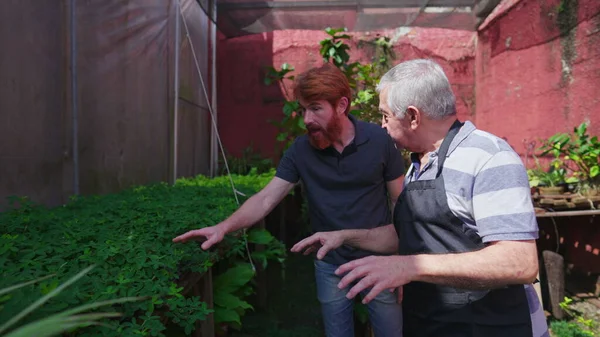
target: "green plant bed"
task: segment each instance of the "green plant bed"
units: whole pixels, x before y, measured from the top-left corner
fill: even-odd
[[[72,332],[70,336],[162,336],[166,321],[180,325],[186,334],[190,334],[198,320],[204,320],[211,311],[199,297],[182,295],[181,276],[202,273],[216,263],[214,276],[215,320],[222,324],[239,325],[240,317],[250,307],[243,299],[252,292],[251,281],[254,274],[248,262],[245,237],[252,243],[265,244],[267,248],[253,256],[253,261],[264,265],[271,259],[282,261],[285,253],[282,245],[265,230],[252,230],[246,235],[229,236],[214,251],[202,251],[196,243],[174,244],[172,238],[188,230],[213,225],[223,220],[237,208],[228,177],[208,178],[200,176],[192,179],[179,179],[174,187],[163,183],[131,188],[116,194],[75,198],[65,206],[50,209],[30,203],[26,198],[12,199],[16,206],[0,215],[0,289],[53,274],[55,276],[0,297],[0,325],[77,273],[92,265],[96,267],[64,291],[24,318],[20,325],[81,304],[124,297],[143,296],[146,300],[115,305],[102,310],[122,313],[122,317],[106,321],[111,327],[92,326]],[[233,176],[237,190],[249,197],[267,184],[275,172],[271,171],[262,175]]]

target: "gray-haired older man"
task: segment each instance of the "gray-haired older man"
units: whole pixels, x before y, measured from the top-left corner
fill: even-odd
[[[505,141],[489,133],[479,130],[470,122],[461,123],[456,118],[455,98],[447,78],[439,65],[429,60],[412,60],[397,65],[384,75],[378,87],[383,125],[398,145],[411,151],[412,165],[406,176],[405,187],[396,204],[393,225],[366,230],[345,230],[334,232],[321,232],[299,242],[291,250],[297,252],[316,245],[320,247],[317,257],[342,244],[383,253],[400,252],[398,256],[371,256],[344,264],[335,272],[344,276],[338,286],[342,288],[353,286],[348,293],[349,299],[365,289],[371,289],[363,301],[367,302],[380,292],[404,285],[404,334],[408,337],[458,336],[490,337],[509,336],[513,337],[548,336],[547,326],[543,312],[532,285],[538,272],[536,241],[538,232],[526,171],[519,157]]]

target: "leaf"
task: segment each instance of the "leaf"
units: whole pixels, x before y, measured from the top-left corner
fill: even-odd
[[[328,35],[335,36],[335,34],[342,32],[346,30],[345,28],[334,28],[329,27],[325,28],[325,31]]]
[[[285,101],[283,109],[284,115],[288,116],[292,115],[292,113],[299,109],[299,103],[296,101]]]
[[[90,266],[88,267],[59,286],[51,291],[51,292],[45,295],[23,310],[18,314],[14,316],[8,321],[4,325],[0,326],[0,333],[5,331],[17,322],[38,308],[46,302],[53,297],[57,295],[63,290],[78,280],[94,268],[94,266]]]
[[[227,270],[223,273],[218,276],[214,279],[214,290],[215,294],[221,292],[231,293],[238,289],[249,282],[252,278],[254,276],[254,272],[251,265],[248,263],[241,263]]]
[[[105,318],[119,317],[122,314],[113,312],[103,313],[82,313],[82,312],[104,306],[120,303],[139,300],[144,298],[121,298],[112,300],[99,302],[90,303],[46,317],[20,327],[9,333],[6,337],[45,336],[53,336],[74,328],[78,328],[93,325],[106,325],[96,321]],[[23,311],[5,324],[6,329],[10,326],[10,322],[14,323],[29,312],[31,312],[47,299],[56,295],[63,289],[80,278],[86,273],[94,267],[91,266],[76,275],[46,295]]]
[[[91,325],[100,325],[92,321],[73,321],[71,322],[63,320],[59,321],[45,321],[29,324],[7,334],[3,337],[29,337],[33,336],[40,337],[48,337],[58,335],[69,330],[80,327]]]
[[[235,309],[239,308],[246,309],[254,309],[250,304],[236,296],[228,293],[219,293],[214,295],[214,304],[223,308],[228,309]]]
[[[330,47],[328,51],[329,56],[332,57],[335,55],[336,51],[337,50],[333,47]]]
[[[108,306],[114,304],[129,302],[139,301],[149,298],[147,297],[124,297],[126,298],[121,298],[109,300],[90,303],[68,310],[62,312],[50,317],[63,317],[79,313],[85,311],[98,308],[102,306]]]
[[[54,276],[56,274],[52,274],[34,280],[22,283],[9,287],[1,289],[0,290],[0,295],[11,292],[17,289],[36,283]]]
[[[281,142],[286,140],[288,136],[288,134],[284,132],[283,133],[279,133],[276,138],[277,141]]]
[[[214,313],[214,318],[215,324],[219,324],[229,322],[234,322],[240,324],[241,324],[240,320],[240,316],[235,310],[231,309],[217,308]]]
[[[190,324],[188,324],[184,329],[185,334],[187,335],[191,335],[193,331],[194,331],[196,327],[194,325]]]
[[[599,175],[600,173],[600,168],[597,164],[596,166],[591,167],[590,172],[590,177],[593,178]]]
[[[569,184],[571,184],[579,182],[579,181],[580,180],[575,177],[569,177],[567,178],[566,178],[565,182]]]
[[[271,242],[275,239],[271,233],[266,230],[262,229],[254,229],[248,233],[248,241],[252,243],[265,245]]]
[[[581,137],[581,136],[585,135],[587,127],[587,123],[581,123],[575,130],[577,135]]]
[[[536,177],[532,178],[529,181],[531,187],[535,187],[539,186],[540,182],[540,179]]]
[[[298,119],[297,124],[298,127],[302,130],[306,130],[306,126],[303,120],[303,118],[296,118]]]

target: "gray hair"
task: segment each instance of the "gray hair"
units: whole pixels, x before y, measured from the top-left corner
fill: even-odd
[[[448,79],[440,66],[433,61],[425,59],[417,59],[403,62],[395,66],[383,75],[376,89],[378,93],[387,87],[387,104],[397,118],[403,118],[408,107],[413,106],[417,108],[421,111],[428,117],[432,119],[442,119],[456,114],[456,100]]]

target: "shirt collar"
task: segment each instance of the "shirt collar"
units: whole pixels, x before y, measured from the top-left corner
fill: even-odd
[[[449,147],[447,152],[446,157],[449,157],[452,152],[476,129],[475,125],[469,121],[465,121],[464,124],[459,131],[452,141]],[[419,153],[411,153],[411,162],[419,161]],[[430,156],[434,153],[437,155],[439,148],[429,154]]]
[[[447,157],[473,132],[476,130],[476,129],[475,125],[471,122],[469,121],[465,121],[464,124],[459,131],[451,143],[446,156]]]

